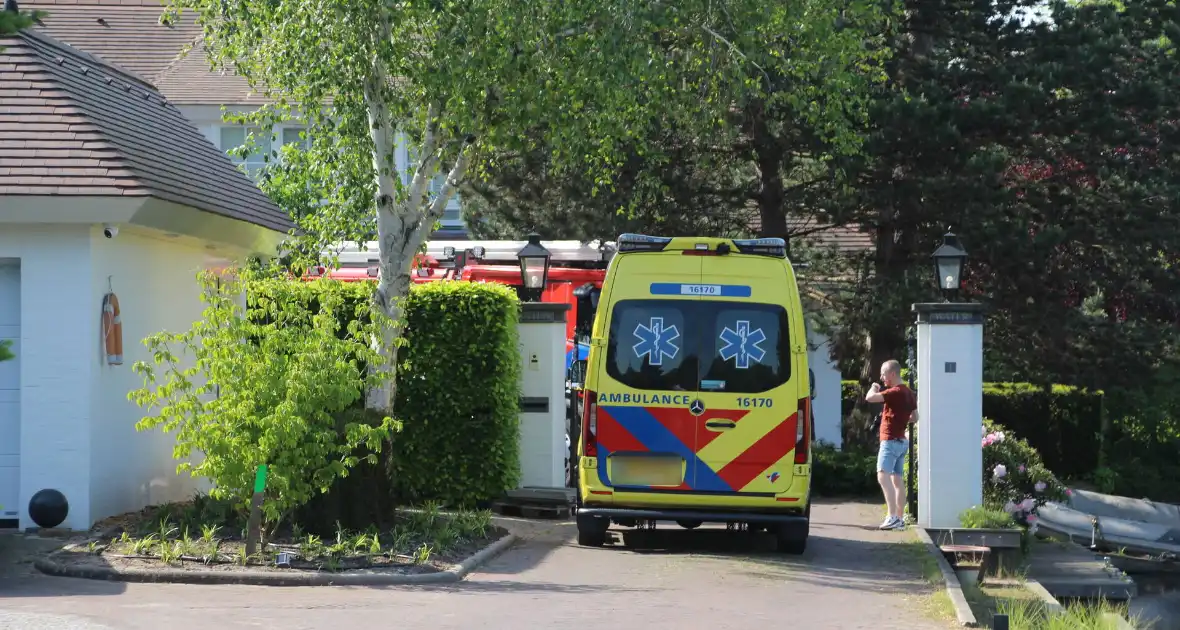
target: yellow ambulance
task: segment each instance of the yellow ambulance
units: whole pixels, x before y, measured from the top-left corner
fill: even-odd
[[[593,327],[578,448],[576,515],[579,545],[605,545],[610,524],[651,528],[659,521],[670,521],[691,529],[709,521],[774,534],[779,551],[798,554],[805,550],[809,531],[812,422],[809,369],[804,319],[794,271],[782,239],[740,239],[652,236],[626,233],[617,240],[617,253],[609,264]]]

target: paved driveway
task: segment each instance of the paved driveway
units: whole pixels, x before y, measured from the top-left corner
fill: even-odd
[[[408,588],[290,588],[125,584],[54,578],[33,574],[26,564],[0,579],[0,627],[36,630],[186,630],[265,628],[353,630],[368,628],[474,628],[485,630],[569,627],[581,621],[610,621],[603,627],[651,630],[663,628],[768,628],[921,630],[947,627],[923,617],[918,599],[928,591],[910,560],[893,542],[910,534],[872,530],[881,517],[878,505],[840,504],[813,507],[812,538],[806,555],[794,558],[771,553],[770,540],[713,529],[686,531],[676,528],[630,534],[626,547],[580,548],[570,540],[574,532],[569,525],[517,523],[530,537],[458,585]]]

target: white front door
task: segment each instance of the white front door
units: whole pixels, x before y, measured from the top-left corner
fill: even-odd
[[[17,356],[9,361],[0,362],[0,527],[16,527],[19,513],[21,399],[20,394],[20,339],[21,333],[20,264],[0,260],[0,339],[11,342],[10,350]]]

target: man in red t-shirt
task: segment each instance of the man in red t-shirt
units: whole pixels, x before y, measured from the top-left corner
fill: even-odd
[[[883,529],[903,529],[905,525],[903,514],[905,503],[905,488],[902,477],[908,446],[907,428],[917,404],[916,395],[901,381],[900,364],[895,360],[888,360],[882,364],[880,373],[884,388],[878,383],[874,382],[865,397],[866,402],[883,404],[879,434],[880,444],[877,467],[878,480],[884,494],[889,513],[878,528]]]

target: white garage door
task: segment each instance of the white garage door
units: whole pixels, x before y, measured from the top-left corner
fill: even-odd
[[[19,508],[20,432],[20,285],[20,267],[15,263],[0,261],[0,340],[9,340],[16,358],[0,363],[0,507],[0,527],[16,527]]]

